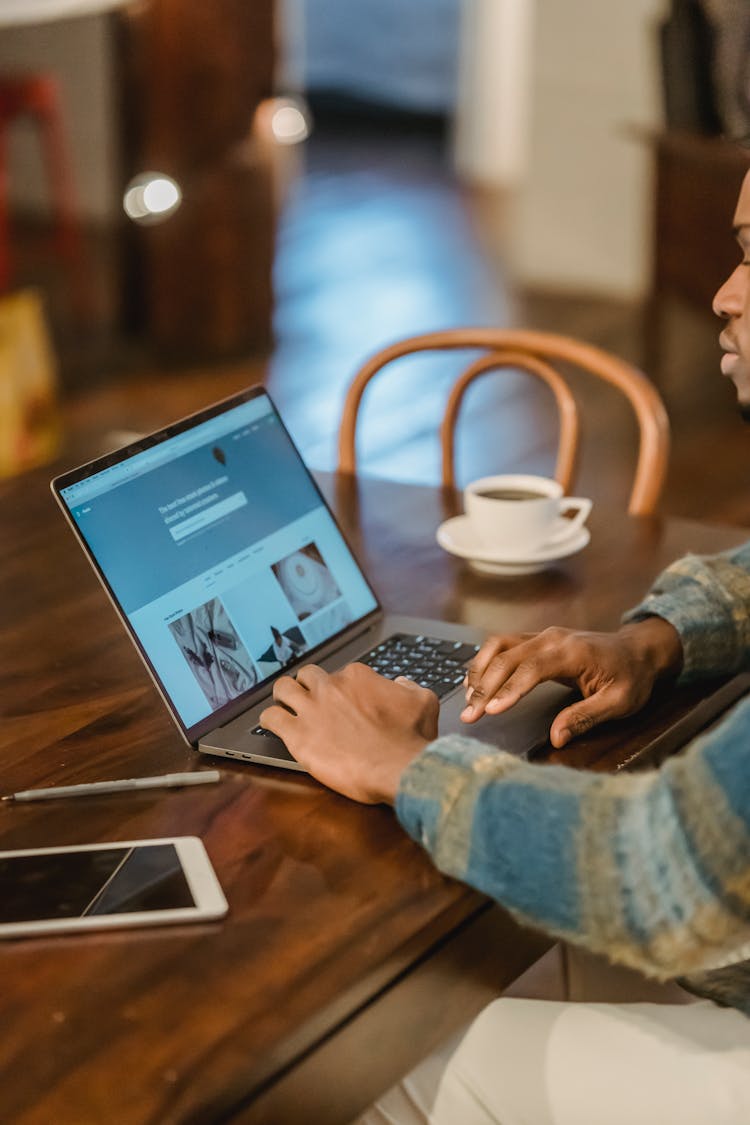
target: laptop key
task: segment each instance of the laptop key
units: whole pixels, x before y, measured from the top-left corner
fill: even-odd
[[[382,642],[369,653],[361,658],[361,662],[369,665],[387,678],[394,679],[398,676],[405,676],[426,687],[436,690],[435,685],[441,685],[438,694],[444,694],[463,681],[465,674],[464,664],[478,652],[478,646],[456,641],[446,641],[421,635],[412,637],[405,634],[399,634]]]

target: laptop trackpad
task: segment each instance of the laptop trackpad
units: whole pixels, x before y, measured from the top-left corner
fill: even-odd
[[[440,710],[439,734],[459,734],[480,740],[517,755],[525,755],[548,744],[549,727],[559,711],[579,697],[577,691],[552,681],[541,684],[508,711],[496,716],[486,715],[475,723],[468,724],[460,721],[460,714],[465,706],[465,695],[463,689],[444,702]]]

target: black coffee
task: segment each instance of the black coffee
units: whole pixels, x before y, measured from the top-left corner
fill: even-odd
[[[480,491],[476,494],[483,498],[507,501],[523,501],[544,498],[549,498],[547,493],[538,491],[518,488],[509,488],[491,489]]]

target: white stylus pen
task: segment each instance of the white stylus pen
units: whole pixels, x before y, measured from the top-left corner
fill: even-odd
[[[174,773],[151,777],[144,777],[47,788],[31,789],[2,797],[1,801],[31,801],[91,795],[156,788],[168,788],[213,783],[220,780],[221,774],[217,769],[184,773]]]

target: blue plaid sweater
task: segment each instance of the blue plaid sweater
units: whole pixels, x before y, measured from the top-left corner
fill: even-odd
[[[395,809],[404,829],[429,852],[438,868],[498,900],[523,922],[662,979],[680,977],[687,988],[750,1014],[750,698],[743,699],[716,727],[658,769],[634,775],[607,775],[528,763],[466,736],[439,737],[403,773]],[[737,550],[712,557],[687,556],[664,571],[644,601],[625,617],[631,621],[655,614],[669,620],[681,635],[684,654],[683,679],[745,670],[750,667],[750,542]]]

